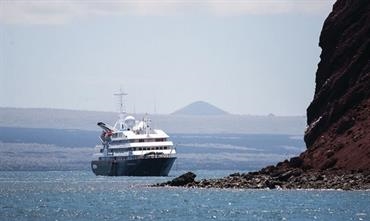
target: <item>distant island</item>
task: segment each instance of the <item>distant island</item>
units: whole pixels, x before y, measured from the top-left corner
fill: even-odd
[[[218,115],[226,115],[229,114],[225,111],[211,104],[204,101],[196,101],[172,113],[172,115]]]
[[[228,133],[251,134],[280,134],[303,135],[304,128],[306,127],[306,120],[305,116],[267,116],[224,114],[213,114],[207,115],[203,114],[150,114],[150,117],[155,125],[153,126],[162,128],[170,133],[197,133],[201,134],[208,133]],[[99,130],[96,124],[97,119],[103,119],[108,123],[114,123],[118,113],[112,112],[84,111],[73,110],[38,108],[8,108],[0,107],[0,127],[25,128],[43,128],[66,129],[73,129],[95,131]],[[146,114],[134,114],[139,119]]]

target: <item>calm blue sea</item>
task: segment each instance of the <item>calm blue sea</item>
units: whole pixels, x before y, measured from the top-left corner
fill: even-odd
[[[184,172],[173,170],[170,177],[98,177],[89,171],[34,171],[30,172],[20,171],[0,171],[0,220],[124,220],[239,220],[370,220],[370,191],[356,191],[352,192],[332,190],[243,190],[229,189],[225,190],[217,189],[151,188],[146,185],[166,181]],[[234,171],[210,170],[194,171],[201,177],[218,177],[226,175]]]

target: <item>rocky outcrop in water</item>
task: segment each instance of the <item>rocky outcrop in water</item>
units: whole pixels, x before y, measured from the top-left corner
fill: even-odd
[[[177,177],[171,181],[170,181],[163,183],[157,185],[159,186],[186,186],[191,184],[195,182],[195,180],[196,174],[195,174],[191,172],[187,172],[187,173],[180,175],[182,176]]]

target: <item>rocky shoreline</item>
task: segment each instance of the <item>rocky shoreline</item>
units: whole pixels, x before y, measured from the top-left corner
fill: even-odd
[[[370,172],[356,171],[304,171],[301,169],[294,169],[283,171],[274,171],[274,167],[268,167],[258,172],[240,173],[235,173],[223,178],[215,179],[211,179],[195,180],[196,174],[189,172],[182,175],[170,181],[153,185],[156,187],[171,186],[193,188],[219,188],[223,189],[227,188],[242,189],[325,189],[348,190],[370,190]]]
[[[162,183],[156,184],[153,186],[172,186],[196,188],[224,188],[247,189],[323,189],[358,190],[370,190],[370,170],[341,170],[333,168],[328,165],[322,170],[318,170],[311,168],[305,166],[303,160],[298,157],[294,157],[289,160],[279,163],[275,166],[268,166],[256,172],[240,173],[233,173],[226,177],[217,179],[211,179],[195,180],[196,174],[188,172],[170,181]]]

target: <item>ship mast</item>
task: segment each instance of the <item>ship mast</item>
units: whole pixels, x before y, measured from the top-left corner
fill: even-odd
[[[129,95],[128,94],[123,92],[121,87],[119,91],[120,92],[114,93],[114,96],[117,96],[119,99],[119,118],[122,119],[124,118],[126,111],[125,113],[123,101],[123,96]]]
[[[114,128],[117,130],[123,130],[125,127],[124,118],[126,113],[125,110],[123,100],[123,96],[127,95],[127,93],[125,93],[121,90],[123,89],[121,87],[119,91],[120,92],[114,93],[114,96],[117,96],[119,99],[119,118],[117,122],[115,124]]]

